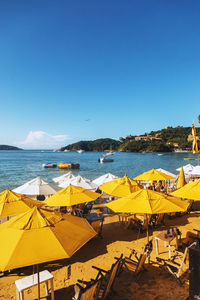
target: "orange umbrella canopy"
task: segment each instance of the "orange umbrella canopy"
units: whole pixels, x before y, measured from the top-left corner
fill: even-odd
[[[2,242],[0,249],[0,271],[2,271],[46,262],[70,257],[77,251],[87,242],[97,234],[87,221],[86,219],[68,215],[63,215],[57,212],[50,211],[45,209],[41,209],[34,207],[26,212],[10,219],[10,220],[0,225],[0,238]]]
[[[155,169],[152,169],[139,175],[133,178],[133,180],[144,181],[148,181],[171,180],[176,178],[174,177],[173,177]]]
[[[116,179],[113,180],[103,184],[99,187],[99,189],[108,194],[111,195],[118,197],[123,197],[137,191],[142,189],[143,187],[137,183],[137,182],[130,179],[129,177],[125,176],[124,177]]]
[[[42,202],[35,200],[29,199],[29,198],[25,196],[14,192],[8,189],[1,193],[0,194],[0,217],[5,217],[12,216],[17,214],[22,213],[26,211],[35,206],[40,207],[44,205]]]
[[[44,201],[44,204],[48,206],[70,206],[92,201],[96,200],[97,198],[101,196],[99,193],[93,192],[84,188],[72,185],[70,185],[65,188],[59,191]]]

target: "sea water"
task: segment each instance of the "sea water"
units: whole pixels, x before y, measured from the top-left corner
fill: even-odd
[[[80,164],[80,169],[72,170],[74,175],[81,175],[92,180],[104,174],[109,172],[120,177],[125,175],[125,174],[132,178],[140,174],[153,168],[162,168],[175,174],[179,173],[175,170],[179,167],[189,163],[197,166],[197,161],[184,161],[184,158],[195,157],[190,153],[129,153],[117,152],[113,155],[108,157],[114,159],[114,161],[109,163],[104,163],[102,164],[98,162],[98,158],[105,154],[101,152],[84,152],[80,154],[76,152],[54,152],[51,150],[27,150],[17,151],[13,150],[7,151],[1,150],[0,153],[0,193],[7,188],[13,189],[38,176],[51,183],[54,183],[52,179],[61,175],[69,171],[70,170],[61,170],[57,168],[43,168],[42,164],[52,163],[54,164],[75,162]]]

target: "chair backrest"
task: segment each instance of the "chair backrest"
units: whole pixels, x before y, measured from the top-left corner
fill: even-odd
[[[146,261],[147,253],[145,252],[141,254],[138,261],[136,269],[136,271],[134,272],[138,273],[143,269],[145,261]]]
[[[119,269],[121,264],[122,258],[122,254],[112,266],[108,274],[106,275],[107,283],[105,290],[104,289],[103,299],[105,299],[109,293],[111,288],[112,288],[113,284],[115,279],[118,274]]]
[[[100,280],[92,282],[87,286],[84,289],[81,285],[77,284],[76,284],[74,288],[75,290],[75,296],[71,299],[76,300],[94,300],[96,299],[97,291],[101,281],[101,278]]]
[[[196,244],[196,242],[193,243],[188,247],[185,248],[184,254],[182,260],[182,261],[179,268],[177,272],[177,277],[179,277],[189,269],[189,248]]]

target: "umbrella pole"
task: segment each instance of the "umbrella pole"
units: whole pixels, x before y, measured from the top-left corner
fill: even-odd
[[[147,223],[146,221],[147,225],[146,223],[147,229],[146,227],[147,231],[147,244],[149,241],[149,234],[148,221],[148,214],[146,214]]]
[[[40,300],[40,282],[39,279],[40,281],[39,276],[39,266],[37,263],[37,276],[38,290],[38,300]]]

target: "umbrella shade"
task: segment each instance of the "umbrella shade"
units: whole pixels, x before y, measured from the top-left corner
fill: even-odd
[[[137,213],[154,214],[186,211],[189,203],[174,197],[166,195],[165,194],[146,189],[143,189],[125,197],[118,199],[105,205],[115,212],[126,213]]]
[[[194,200],[200,200],[200,179],[193,181],[185,185],[181,188],[169,194],[176,197],[189,199]]]
[[[178,189],[184,186],[186,183],[184,172],[183,168],[181,168],[178,179],[176,187]]]
[[[195,166],[193,169],[188,175],[196,177],[200,177],[200,166]]]
[[[70,185],[70,184],[75,186],[82,187],[82,188],[94,191],[98,190],[96,189],[99,187],[90,180],[82,177],[82,176],[79,175],[73,179],[71,179],[64,181],[60,184],[59,183],[59,187],[64,188]]]
[[[82,203],[93,201],[100,197],[100,194],[91,191],[83,188],[71,185],[69,185],[69,186],[59,191],[44,201],[43,203],[47,205],[48,206],[69,206],[76,205]]]
[[[60,184],[65,181],[69,179],[74,179],[75,177],[71,171],[68,172],[58,177],[54,178],[53,179],[54,182],[58,184]]]
[[[168,171],[161,168],[160,168],[156,169],[156,170],[166,174],[172,177],[175,177],[172,179],[175,179],[177,175],[174,174]]]
[[[35,200],[30,199],[24,195],[18,194],[8,189],[1,193],[0,194],[0,217],[6,217],[15,215],[21,213],[25,212],[31,208],[35,206],[40,207],[44,205],[42,202]]]
[[[21,186],[18,187],[13,190],[14,192],[26,195],[50,195],[56,193],[56,192],[61,189],[57,186],[51,184],[44,180],[39,177],[37,177],[26,183]]]
[[[110,173],[106,173],[108,174],[105,174],[99,177],[92,181],[94,183],[98,186],[99,186],[105,183],[113,180],[118,178],[118,177]]]
[[[0,271],[17,268],[70,257],[89,240],[97,234],[85,219],[69,215],[63,216],[59,213],[48,211],[43,209],[39,209],[35,207],[25,213],[13,218],[6,222],[0,225],[0,238],[3,242],[0,248]]]
[[[151,170],[150,170],[137,176],[134,178],[133,179],[133,180],[142,181],[153,181],[164,180],[168,180],[175,179],[175,177],[170,176],[164,173],[154,169],[153,169]]]
[[[143,187],[137,183],[138,182],[132,180],[126,176],[124,176],[124,177],[113,180],[109,182],[105,183],[99,187],[102,191],[110,195],[116,196],[117,197],[121,197],[125,196],[134,192],[142,189]]]

